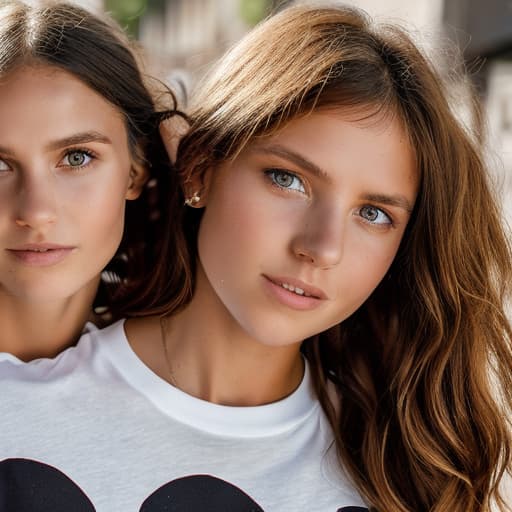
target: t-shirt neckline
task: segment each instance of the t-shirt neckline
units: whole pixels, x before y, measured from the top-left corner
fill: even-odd
[[[309,417],[319,405],[313,389],[310,371],[306,360],[303,379],[297,389],[287,397],[279,401],[261,406],[237,407],[214,404],[190,395],[171,385],[157,375],[143,363],[130,346],[124,330],[124,320],[120,320],[95,334],[102,333],[98,349],[105,351],[111,362],[129,384],[140,392],[169,417],[202,431],[221,436],[238,437],[260,437],[280,434],[297,427]]]
[[[46,357],[38,358],[28,361],[24,361],[12,354],[7,352],[0,352],[0,362],[7,362],[15,366],[24,367],[46,366],[54,364],[59,359],[63,357],[66,353],[75,349],[76,344],[65,349],[54,357]],[[82,337],[87,334],[99,330],[93,322],[87,322],[82,329]]]

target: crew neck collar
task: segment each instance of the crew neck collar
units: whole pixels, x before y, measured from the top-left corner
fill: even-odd
[[[129,344],[124,329],[124,319],[96,333],[101,338],[98,348],[105,351],[109,359],[127,382],[150,400],[163,412],[174,419],[197,429],[221,436],[240,437],[259,437],[279,434],[292,429],[304,421],[319,405],[314,393],[307,361],[305,361],[305,371],[302,381],[296,390],[286,398],[270,404],[258,406],[239,407],[219,405],[192,396],[171,385],[157,375],[139,359]]]

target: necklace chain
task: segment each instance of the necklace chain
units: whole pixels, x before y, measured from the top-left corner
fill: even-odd
[[[162,315],[160,318],[160,322],[161,340],[163,348],[164,354],[168,375],[169,381],[174,387],[178,387],[174,373],[171,366],[168,354],[167,337],[167,319],[168,319],[166,315]]]

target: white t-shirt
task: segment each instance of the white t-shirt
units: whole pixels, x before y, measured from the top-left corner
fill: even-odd
[[[307,367],[302,383],[292,395],[278,402],[258,407],[232,407],[216,405],[185,394],[158,377],[131,350],[121,321],[109,327],[84,334],[77,346],[68,349],[54,359],[39,359],[26,364],[8,354],[0,354],[0,510],[22,512],[157,512],[361,512],[367,510],[359,495],[338,466],[334,448],[327,450],[333,440],[330,428],[313,391]]]

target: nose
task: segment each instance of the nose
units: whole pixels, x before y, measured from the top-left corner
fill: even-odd
[[[45,176],[34,176],[24,177],[21,181],[17,193],[15,216],[15,224],[21,227],[26,227],[34,229],[41,229],[56,222],[57,216],[56,194],[53,185],[51,176],[43,175]]]
[[[296,258],[317,267],[326,269],[331,268],[339,264],[343,255],[344,234],[345,228],[343,218],[341,212],[329,211],[325,211],[309,212],[305,220],[296,234],[292,239],[291,244],[291,248],[292,252]]]

